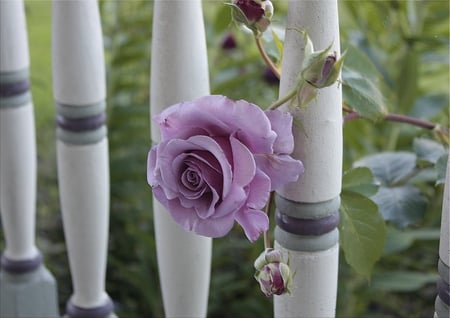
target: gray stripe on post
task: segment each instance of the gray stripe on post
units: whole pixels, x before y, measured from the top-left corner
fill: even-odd
[[[68,302],[66,308],[66,313],[69,318],[104,318],[109,316],[113,313],[114,309],[114,305],[109,297],[107,301],[104,305],[98,307],[90,308],[85,308],[79,307],[71,303],[71,301]]]
[[[68,118],[81,118],[93,116],[97,115],[101,113],[105,112],[106,106],[105,100],[100,102],[92,104],[79,106],[73,105],[69,105],[57,102],[56,103],[56,111],[58,115]]]
[[[448,306],[450,306],[450,285],[447,283],[441,278],[442,279],[439,279],[437,283],[438,293],[439,298]]]
[[[30,91],[27,91],[27,92],[17,95],[6,97],[0,97],[0,109],[3,108],[10,108],[23,106],[27,104],[31,101],[31,95]]]
[[[292,217],[304,219],[317,219],[326,217],[335,214],[339,210],[340,206],[340,197],[338,196],[330,200],[321,202],[314,203],[310,203],[298,202],[292,201],[285,198],[276,193],[275,196],[275,203],[278,210],[282,211],[282,213]]]
[[[42,256],[39,252],[34,258],[22,260],[12,260],[8,258],[3,254],[1,258],[1,268],[5,271],[12,274],[22,274],[27,273],[33,271],[39,267],[42,263]]]
[[[81,145],[91,144],[96,143],[100,141],[107,136],[107,129],[104,125],[95,130],[83,132],[73,132],[59,128],[57,128],[56,133],[57,138],[62,141],[68,144]]]
[[[30,86],[29,79],[29,72],[28,68],[19,71],[9,72],[0,72],[0,108],[10,108],[23,106],[31,101],[31,94],[29,90]]]
[[[305,236],[293,234],[285,231],[277,226],[275,229],[275,237],[277,242],[284,247],[290,250],[298,251],[313,252],[319,251],[326,250],[334,246],[339,240],[339,232],[337,228],[325,234],[318,236]]]
[[[70,118],[57,115],[56,120],[57,124],[61,129],[70,131],[75,132],[82,132],[94,130],[99,128],[105,124],[106,120],[106,115],[104,112],[97,115],[81,118]]]
[[[439,296],[437,296],[435,302],[435,312],[438,318],[448,318],[450,314],[449,306],[444,303]]]
[[[450,268],[440,259],[439,258],[438,265],[438,271],[441,278],[448,284],[450,284]]]
[[[83,145],[96,143],[102,140],[107,134],[107,129],[105,125],[106,121],[106,113],[105,115],[106,104],[104,100],[97,103],[86,105],[69,105],[56,102],[56,108],[57,114],[56,118],[57,128],[56,135],[58,139],[68,144]]]
[[[0,72],[0,84],[8,84],[16,82],[20,82],[29,79],[29,69],[27,68],[22,70],[11,72]]]
[[[299,235],[308,236],[317,236],[322,235],[331,231],[337,227],[339,223],[339,211],[337,211],[333,214],[329,216],[318,219],[303,219],[292,217],[288,215],[283,213],[277,209],[276,212],[276,223],[279,227],[288,232]]]

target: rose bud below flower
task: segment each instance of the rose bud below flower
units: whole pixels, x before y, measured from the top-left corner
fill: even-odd
[[[266,249],[256,260],[254,264],[256,270],[255,279],[259,282],[261,290],[268,298],[274,295],[281,295],[286,293],[290,293],[290,287],[292,279],[292,275],[288,264],[284,263],[282,260],[282,256],[280,251],[271,249]]]

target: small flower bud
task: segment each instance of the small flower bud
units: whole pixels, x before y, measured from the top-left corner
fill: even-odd
[[[233,0],[231,4],[230,4],[233,9],[232,12],[232,16],[233,20],[248,27],[250,29],[257,35],[265,31],[271,23],[271,19],[273,15],[273,7],[272,3],[268,0]]]
[[[345,53],[341,57],[338,61],[335,52],[330,53],[331,45],[324,50],[314,52],[306,56],[305,57],[302,68],[301,75],[304,80],[313,86],[317,88],[321,88],[329,86],[333,84],[338,78],[340,74],[343,64]]]
[[[223,50],[232,50],[236,48],[237,46],[236,40],[232,33],[228,33],[224,38],[221,44],[221,46]]]
[[[255,279],[259,282],[261,290],[267,297],[274,295],[281,295],[285,293],[290,293],[290,287],[292,279],[291,272],[288,265],[282,262],[282,255],[280,251],[271,249],[266,249],[255,261],[254,265],[256,270]]]

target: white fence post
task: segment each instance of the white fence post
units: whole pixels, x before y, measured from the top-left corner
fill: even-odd
[[[444,195],[442,211],[441,228],[440,236],[438,269],[440,277],[438,281],[438,295],[435,302],[435,311],[434,318],[445,318],[449,317],[450,311],[449,312],[450,302],[450,155],[447,164],[446,179],[444,189]]]
[[[1,261],[0,282],[0,317],[58,317],[56,284],[54,279],[42,263],[42,257],[35,244],[36,185],[37,175],[37,164],[35,127],[32,101],[29,89],[29,58],[25,15],[23,2],[19,0],[0,1],[0,209],[6,245]]]
[[[293,280],[291,295],[276,296],[274,300],[275,317],[334,317],[336,304],[339,244],[337,227],[339,219],[339,213],[342,170],[342,96],[338,83],[320,90],[317,100],[311,103],[307,108],[299,110],[297,116],[300,125],[294,125],[295,147],[293,157],[300,159],[304,163],[305,171],[296,183],[289,184],[279,191],[276,198],[277,208],[277,226],[275,232],[276,246],[284,250],[289,254],[292,270],[296,273]],[[323,49],[333,43],[331,51],[340,52],[340,45],[337,0],[318,0],[312,1],[290,0],[288,10],[284,54],[280,87],[280,96],[286,94],[295,84],[304,55],[304,40],[302,35],[294,29],[305,30],[313,40],[315,50]]]
[[[153,23],[150,100],[151,114],[155,115],[160,112],[166,107],[184,100],[191,100],[209,94],[209,81],[206,45],[201,0],[181,1],[156,0],[154,6],[154,18]],[[209,286],[212,240],[192,233],[186,232],[172,220],[169,214],[164,207],[154,200],[154,217],[158,264],[165,312],[167,317],[206,317]],[[158,142],[160,138],[158,127],[153,124],[151,133],[152,141]]]
[[[65,236],[73,285],[73,294],[67,304],[66,313],[69,317],[105,317],[113,315],[113,303],[105,291],[105,286],[109,217],[109,170],[107,130],[105,124],[105,101],[106,93],[102,33],[97,1],[84,0],[78,1],[64,1],[54,0],[53,5],[52,46],[54,96],[57,114],[57,157],[59,190]]]

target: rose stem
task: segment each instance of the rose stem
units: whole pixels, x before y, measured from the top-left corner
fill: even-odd
[[[270,58],[267,54],[263,46],[260,36],[255,36],[255,40],[260,53],[262,57],[267,65],[272,71],[279,80],[281,75],[277,67],[274,64]]]
[[[270,193],[268,202],[266,206],[266,213],[269,219],[269,225],[270,223],[270,212],[272,208],[274,197],[274,191],[271,191]],[[271,245],[269,233],[269,228],[266,232],[265,230],[263,234],[264,242],[264,248],[267,249],[271,248]]]
[[[293,89],[288,92],[285,96],[276,101],[271,105],[270,105],[268,109],[271,110],[277,109],[279,107],[294,97],[297,93],[297,87],[294,87]]]
[[[384,116],[383,119],[390,121],[404,123],[423,128],[430,130],[435,130],[439,133],[446,134],[444,135],[449,135],[450,131],[448,127],[441,127],[434,123],[422,120],[408,116],[394,113],[391,113]],[[353,119],[363,118],[359,113],[353,110],[350,110],[344,106],[343,110],[348,113],[344,118],[344,123],[349,121]]]

